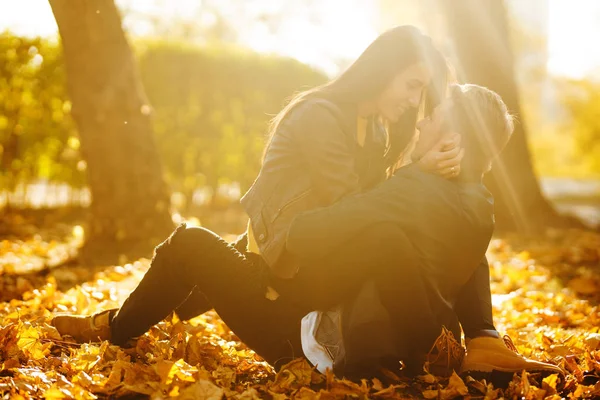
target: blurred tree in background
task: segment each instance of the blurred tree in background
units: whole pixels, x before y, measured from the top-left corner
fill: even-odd
[[[121,25],[121,19],[113,0],[99,0],[92,2],[84,0],[49,0],[61,35],[67,73],[69,94],[73,104],[73,116],[78,126],[83,156],[87,164],[88,182],[92,196],[89,226],[84,252],[96,260],[99,254],[106,255],[108,263],[114,250],[117,255],[123,250],[138,248],[141,254],[153,248],[160,239],[168,234],[173,228],[170,212],[170,194],[164,181],[161,164],[154,140],[150,118],[150,107],[147,103],[132,52]],[[109,252],[105,248],[105,242],[114,244]]]
[[[600,175],[600,83],[585,81],[568,82],[568,88],[562,100],[567,109],[573,125],[573,130],[575,137],[575,154],[584,164],[587,169]]]
[[[244,192],[255,179],[260,167],[268,121],[279,111],[287,98],[297,91],[317,85],[326,80],[325,76],[295,60],[271,56],[263,56],[247,51],[223,48],[200,48],[164,43],[152,43],[143,50],[140,59],[140,71],[151,103],[155,109],[154,120],[159,149],[167,169],[168,180],[174,190],[181,192],[190,200],[195,189],[207,186],[214,195],[222,183],[238,183]]]
[[[142,202],[151,202],[152,196],[141,195],[147,189],[138,184],[162,176],[173,191],[185,194],[177,206],[190,207],[199,190],[209,205],[229,204],[234,198],[221,202],[218,191],[229,184],[242,193],[251,183],[259,169],[268,121],[294,92],[322,83],[327,76],[297,61],[279,56],[262,55],[235,47],[245,29],[265,28],[276,32],[285,15],[295,15],[299,2],[295,1],[280,7],[268,7],[260,1],[251,1],[252,5],[234,0],[235,15],[231,16],[227,5],[214,1],[198,3],[193,19],[188,15],[153,20],[157,9],[144,16],[123,1],[126,21],[136,19],[136,28],[147,26],[147,37],[132,42],[140,80],[117,90],[133,90],[132,115],[141,114],[134,108],[153,114],[143,124],[144,137],[155,138],[157,157],[141,157],[145,161],[135,160],[129,155],[145,153],[137,148],[115,145],[125,137],[116,132],[132,132],[132,125],[118,124],[92,136],[107,143],[109,151],[91,141],[93,150],[81,156],[86,147],[85,132],[78,133],[72,118],[61,46],[52,41],[22,38],[5,33],[0,36],[0,187],[2,194],[27,189],[23,184],[37,181],[66,183],[73,187],[86,187],[94,165],[104,174],[97,186],[110,200],[99,202],[108,208],[110,202],[122,197],[125,211]],[[541,194],[532,166],[534,161],[538,174],[572,173],[575,161],[582,172],[599,174],[598,135],[595,113],[598,109],[597,87],[591,82],[560,82],[537,64],[544,56],[528,65],[516,61],[534,53],[543,55],[546,43],[536,30],[524,25],[506,26],[506,18],[514,19],[498,2],[465,0],[445,3],[452,10],[444,11],[438,0],[430,0],[418,6],[407,0],[401,2],[381,0],[388,23],[416,23],[420,19],[428,19],[428,25],[420,27],[443,41],[439,44],[447,54],[459,53],[453,63],[462,79],[486,85],[502,94],[518,117],[518,130],[527,125],[528,132],[519,131],[506,153],[504,163],[513,184],[511,191],[496,184],[499,220],[514,226],[517,219],[547,223],[545,216],[554,214]],[[102,62],[110,53],[87,53],[82,50],[93,63],[94,70],[76,69],[79,84],[98,98],[101,85],[114,85],[114,80],[102,80],[98,77],[113,67],[115,77],[136,68],[125,58]],[[549,81],[564,105],[556,104],[561,117],[550,121],[543,105],[548,94],[544,87]],[[145,178],[124,179],[126,169],[144,164]],[[110,25],[119,47],[125,42],[116,13]],[[118,180],[116,176],[127,182],[127,195],[114,197]],[[71,7],[69,16],[84,16],[94,22],[97,15]],[[164,170],[160,173],[146,161],[153,158],[160,159]],[[102,220],[114,225],[111,216],[123,213],[106,211]],[[173,10],[164,0],[153,0],[160,9]],[[121,112],[116,118],[131,123],[135,120]],[[110,104],[123,111],[119,103],[126,95],[116,95],[119,101]],[[78,66],[88,65],[80,54]],[[115,54],[123,58],[123,46]],[[534,151],[533,158],[528,150],[527,141]],[[91,107],[95,116],[101,108]],[[142,140],[149,147],[152,141]],[[139,195],[133,195],[132,186]]]
[[[495,196],[496,218],[500,225],[507,228],[516,228],[529,231],[541,227],[561,223],[549,201],[542,194],[533,167],[526,137],[526,128],[521,118],[521,108],[514,67],[514,59],[509,38],[506,7],[502,1],[494,0],[442,0],[444,10],[448,20],[448,26],[454,45],[458,62],[456,66],[457,74],[460,81],[473,83],[488,87],[502,96],[510,111],[515,117],[515,130],[513,136],[501,156],[496,162],[488,181],[491,190]]]
[[[28,182],[39,178],[48,180],[68,182],[74,187],[81,187],[85,181],[78,153],[79,143],[76,130],[70,115],[71,104],[66,93],[66,77],[60,48],[42,39],[32,39],[16,37],[5,32],[0,35],[0,188],[10,191],[16,190],[19,183]]]
[[[218,188],[224,184],[238,184],[242,192],[252,183],[260,166],[268,121],[278,112],[289,96],[298,91],[325,82],[325,75],[293,59],[276,56],[261,55],[231,47],[202,47],[179,44],[175,42],[142,41],[137,43],[138,63],[142,82],[152,107],[152,125],[166,180],[174,191],[183,193],[189,207],[195,190],[206,188],[212,195],[208,202],[215,204]],[[66,87],[65,71],[60,48],[56,43],[35,39],[36,48],[31,50],[28,40],[5,33],[1,38],[2,56],[7,57],[15,43],[27,44],[23,53],[28,57],[14,60],[4,76],[8,77],[1,93],[12,93],[15,98],[29,98],[30,102],[20,103],[21,126],[26,115],[37,115],[35,122],[28,118],[27,127],[20,136],[7,134],[11,129],[8,111],[0,113],[1,145],[10,149],[9,137],[14,137],[20,153],[5,151],[2,157],[3,169],[0,173],[2,180],[0,188],[11,191],[17,183],[29,182],[41,179],[82,187],[86,182],[85,171],[86,162],[81,158],[77,130],[73,122]],[[18,73],[28,72],[27,82],[41,90],[52,91],[53,97],[28,94],[28,88],[8,83],[10,79],[19,79]],[[37,69],[28,69],[37,52],[50,55],[35,59],[40,63]],[[6,104],[10,96],[1,96],[0,104]],[[51,119],[52,107],[60,107],[60,113],[56,111]],[[36,167],[37,163],[47,166],[42,170]]]

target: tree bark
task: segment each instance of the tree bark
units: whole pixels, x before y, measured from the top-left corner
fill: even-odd
[[[72,102],[72,114],[79,128],[82,155],[87,163],[88,182],[92,196],[89,226],[86,236],[86,246],[93,247],[103,243],[105,252],[113,250],[123,252],[128,246],[145,244],[151,247],[172,229],[169,206],[170,201],[153,135],[150,117],[150,109],[138,73],[133,54],[121,24],[121,19],[113,0],[49,0],[59,29],[65,56],[69,92]],[[116,247],[106,246],[107,241]]]
[[[556,225],[561,221],[550,203],[542,195],[538,181],[532,167],[531,158],[526,138],[526,130],[521,115],[521,110],[515,75],[513,54],[510,45],[506,10],[503,0],[440,0],[447,18],[448,29],[457,58],[456,70],[459,81],[473,83],[488,87],[502,96],[510,111],[515,117],[515,130],[512,138],[493,168],[487,179],[488,186],[494,195],[496,203],[496,216],[499,227],[529,232],[550,225]]]

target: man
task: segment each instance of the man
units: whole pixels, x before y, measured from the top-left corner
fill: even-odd
[[[443,325],[454,327],[457,320],[453,309],[457,303],[466,299],[461,291],[471,279],[481,280],[489,292],[489,273],[485,255],[494,227],[493,199],[482,183],[483,175],[489,171],[492,161],[508,142],[513,130],[513,122],[504,103],[496,93],[477,85],[453,85],[450,90],[450,97],[437,108],[431,116],[418,123],[420,137],[413,154],[413,159],[417,159],[449,132],[461,132],[464,152],[460,175],[450,181],[411,166],[398,170],[395,176],[370,191],[348,197],[329,207],[304,213],[296,217],[288,234],[287,251],[300,257],[309,251],[313,254],[326,254],[367,227],[382,222],[394,222],[404,230],[410,242],[405,251],[415,253],[420,276],[401,281],[391,281],[382,276],[375,280],[375,287],[394,285],[405,295],[415,290],[415,298],[427,298],[429,305],[419,304],[412,312],[409,306],[401,315],[390,315],[390,326],[394,335],[377,333],[379,339],[370,338],[369,325],[383,320],[369,318],[352,326],[352,319],[367,312],[355,312],[360,306],[368,310],[373,305],[381,311],[373,290],[365,289],[343,314],[351,322],[343,324],[347,371],[374,362],[372,358],[389,358],[396,350],[405,355],[409,347],[414,359],[421,357],[433,343]],[[523,369],[562,372],[559,367],[523,358],[508,348],[493,327],[491,314],[482,318],[490,325],[474,333],[474,327],[464,326],[469,316],[461,318],[468,342],[466,357],[459,368],[463,371],[492,371],[519,372]],[[307,316],[303,322],[303,347],[308,358],[315,363],[333,361],[335,354],[324,355],[330,346],[317,340],[320,331],[332,337],[333,347],[340,347],[340,335],[331,335],[342,323],[336,320],[342,312],[336,310]],[[428,292],[425,297],[416,292],[424,287]],[[338,358],[344,358],[344,352],[339,352]],[[391,344],[386,350],[382,342]],[[425,285],[415,284],[421,279]],[[368,354],[373,347],[376,354]],[[482,284],[469,287],[481,288]]]

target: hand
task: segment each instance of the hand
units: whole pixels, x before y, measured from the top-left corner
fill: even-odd
[[[464,150],[460,146],[460,134],[446,135],[427,152],[417,163],[420,169],[427,172],[435,173],[447,179],[454,178],[460,174],[460,165],[461,161],[464,156]]]

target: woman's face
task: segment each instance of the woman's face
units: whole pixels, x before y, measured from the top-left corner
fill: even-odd
[[[391,82],[378,98],[376,104],[378,113],[384,118],[391,122],[397,122],[401,115],[411,107],[418,107],[420,103],[424,89],[429,83],[431,79],[430,73],[423,62],[413,64],[396,75]]]

